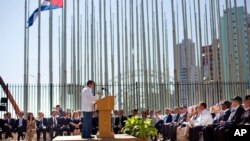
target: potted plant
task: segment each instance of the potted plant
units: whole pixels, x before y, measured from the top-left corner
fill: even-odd
[[[122,130],[122,132],[136,137],[143,141],[147,141],[149,137],[155,137],[157,134],[157,130],[151,123],[151,118],[141,119],[137,117],[130,117],[132,118],[128,118],[125,122],[125,126]]]

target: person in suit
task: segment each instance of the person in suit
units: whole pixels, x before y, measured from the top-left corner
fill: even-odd
[[[171,111],[169,108],[165,108],[165,114],[162,119],[158,121],[155,125],[156,129],[157,127],[158,133],[163,133],[161,132],[165,129],[162,129],[166,127],[163,127],[171,123],[172,122],[172,118]]]
[[[245,97],[244,104],[245,111],[241,118],[241,123],[240,121],[239,125],[250,125],[250,95],[248,95]]]
[[[37,137],[37,141],[40,141],[40,134],[43,133],[43,140],[46,141],[46,133],[48,130],[48,121],[45,117],[44,119],[44,113],[42,112],[38,112],[38,118],[36,120],[36,124],[37,130],[36,128]]]
[[[217,133],[217,139],[220,141],[224,141],[228,140],[227,138],[229,133],[229,129],[238,124],[241,122],[241,117],[245,111],[243,107],[242,106],[242,98],[238,96],[237,96],[232,99],[231,100],[232,106],[231,104],[232,110],[231,108],[231,113],[227,121],[221,121],[219,126],[215,128],[215,133]]]
[[[207,109],[207,104],[205,102],[201,102],[200,104],[199,102],[198,109],[198,116],[195,121],[189,121],[191,125],[191,128],[189,130],[189,140],[195,141],[199,141],[199,132],[201,132],[205,126],[210,125],[213,123],[213,119],[211,114]]]
[[[203,130],[203,135],[204,141],[207,141],[216,140],[214,130],[220,123],[222,121],[227,121],[231,113],[230,109],[231,105],[231,102],[227,101],[225,101],[221,103],[220,104],[222,110],[217,112],[214,118],[213,123],[214,124],[206,126]]]
[[[82,128],[80,128],[82,124],[82,121],[79,115],[79,113],[75,111],[74,113],[73,111],[73,116],[71,120],[70,125],[71,132],[73,132],[73,135],[80,135],[80,129]]]
[[[179,109],[178,114],[179,112],[178,121],[176,118],[174,121],[169,127],[169,131],[168,132],[166,136],[165,134],[165,138],[167,138],[171,140],[171,141],[175,141],[176,139],[176,133],[178,126],[179,126],[184,122],[186,122],[187,114],[187,107],[185,106],[181,107],[179,107]]]
[[[4,130],[5,134],[6,132],[5,136],[5,140],[6,139],[9,137],[13,138],[12,132],[14,131],[15,127],[15,119],[11,118],[11,113],[7,112],[6,114],[7,118],[5,119]]]
[[[27,128],[27,120],[23,118],[24,112],[21,111],[18,116],[18,118],[15,123],[16,130],[15,128],[15,130],[18,134],[17,140],[20,141],[20,137],[22,137],[22,141],[23,140],[25,136],[23,132],[26,132]]]
[[[68,136],[70,135],[70,130],[71,132],[70,128],[70,124],[71,120],[70,117],[68,117],[66,112],[61,113],[63,114],[63,117],[60,117],[59,120],[59,125],[61,126],[59,130],[59,135],[61,135],[62,136],[64,131],[66,131]]]
[[[28,141],[32,141],[32,139],[34,136],[34,132],[36,127],[35,124],[35,120],[33,114],[34,113],[28,113],[27,118],[27,135]]]
[[[60,127],[63,127],[63,125],[60,125],[60,121],[59,118],[55,117],[57,116],[57,111],[55,110],[53,110],[51,114],[51,116],[48,120],[48,130],[50,134],[50,138],[52,139],[60,134]],[[55,135],[54,137],[54,133],[55,131]]]
[[[124,111],[123,110],[119,110],[118,115],[118,117],[116,117],[115,122],[114,128],[113,129],[115,134],[119,134],[121,130],[125,125],[125,120],[127,120],[127,118],[128,117],[124,116]]]
[[[2,140],[2,133],[4,132],[4,128],[5,120],[7,117],[6,113],[5,112],[4,117],[2,120],[0,117],[0,140]]]
[[[166,124],[166,125],[162,127],[162,131],[163,137],[165,140],[168,135],[170,130],[170,127],[172,131],[172,127],[177,123],[180,116],[180,112],[178,107],[175,107],[171,115],[172,115],[172,122],[168,124]]]

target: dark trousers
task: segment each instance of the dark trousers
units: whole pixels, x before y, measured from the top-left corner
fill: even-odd
[[[217,127],[215,125],[211,125],[211,126],[204,127],[203,130],[203,135],[204,141],[217,141],[216,135],[214,131],[214,129]]]
[[[167,137],[169,139],[171,139],[171,141],[176,141],[176,133],[177,135],[176,131],[178,126],[179,125],[173,124],[171,126],[170,124],[169,131]]]
[[[195,126],[197,127],[190,128],[189,131],[189,140],[194,141],[199,141],[199,136],[200,138],[199,134],[203,129],[205,127],[201,126]]]
[[[51,140],[52,139],[56,138],[55,137],[59,135],[59,128],[57,127],[51,127],[49,130]],[[54,134],[55,131],[55,136]]]
[[[16,130],[18,134],[17,140],[20,141],[20,137],[22,137],[22,141],[24,139],[25,135],[22,133],[26,131],[25,130],[23,127],[17,127]]]
[[[63,132],[66,131],[67,132],[67,136],[71,135],[70,134],[71,129],[69,127],[65,126],[61,127],[60,130],[59,135],[62,136],[63,136]]]
[[[93,112],[83,112],[83,116],[84,116],[83,120],[82,133],[82,138],[90,138],[91,136],[92,128],[92,124]]]
[[[5,139],[7,139],[9,137],[13,137],[11,133],[12,131],[12,130],[9,126],[5,126],[4,129],[4,130],[6,134],[5,135]]]
[[[40,140],[40,136],[41,132],[43,133],[43,137],[44,141],[46,141],[46,132],[47,132],[46,128],[38,127],[36,131],[37,133],[37,141],[38,141]]]
[[[169,133],[170,124],[164,125],[163,123],[162,128],[162,134],[164,139],[167,139],[168,131]],[[169,139],[169,138],[168,137],[168,139]]]

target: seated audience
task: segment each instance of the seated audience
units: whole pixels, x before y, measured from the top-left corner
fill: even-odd
[[[56,129],[54,130],[57,130],[59,128],[59,132],[58,130],[60,136],[64,135],[63,134],[63,132],[67,132],[68,137],[70,134],[70,124],[71,120],[69,114],[63,111],[62,114],[63,116],[57,119],[60,121],[58,121],[59,123],[58,124],[60,127],[55,127]]]
[[[48,122],[46,118],[44,118],[44,113],[42,112],[38,112],[38,118],[36,120],[36,128],[37,126],[36,130],[37,136],[37,141],[41,140],[40,139],[40,137],[41,131],[43,134],[43,140],[46,141],[46,133],[48,129],[47,126],[48,128]]]
[[[207,104],[203,102],[201,102],[198,106],[198,115],[196,119],[194,120],[190,120],[189,122],[191,126],[191,128],[189,130],[189,140],[195,141],[199,141],[199,132],[201,132],[205,126],[210,125],[213,123],[213,119],[211,114],[207,109]]]
[[[26,133],[27,125],[27,120],[23,118],[24,112],[21,111],[18,116],[18,118],[15,123],[15,127],[16,127],[15,131],[18,133],[17,138],[18,141],[20,141],[20,137],[22,137],[22,141],[23,140],[25,136],[24,133],[25,131]]]
[[[73,135],[80,135],[80,128],[81,130],[80,126],[82,125],[81,117],[80,119],[79,114],[78,112],[73,112],[73,116],[71,120],[70,125],[71,132],[73,132]]]
[[[124,121],[128,119],[126,118],[128,117],[124,116],[124,114],[123,110],[119,110],[118,114],[118,118],[117,116],[115,120],[115,125],[113,129],[115,134],[119,134],[121,130],[125,125],[125,122]]]
[[[48,120],[48,130],[50,134],[50,138],[53,139],[55,139],[53,138],[59,135],[61,135],[60,131],[60,127],[63,127],[63,125],[60,125],[59,118],[55,117],[57,116],[57,114],[56,110],[53,110],[51,114],[51,116]],[[54,134],[55,131],[55,136]]]
[[[11,113],[7,112],[6,115],[5,124],[4,125],[5,139],[7,139],[9,137],[13,138],[12,132],[14,131],[15,127],[15,119],[11,118]]]
[[[36,126],[35,125],[35,120],[33,116],[33,113],[28,113],[27,118],[27,137],[28,141],[32,141],[32,139],[33,139]]]
[[[219,141],[225,141],[230,139],[225,139],[229,136],[226,136],[230,133],[228,132],[230,128],[240,123],[241,121],[241,117],[245,111],[241,104],[242,104],[242,98],[238,96],[237,96],[232,99],[231,100],[231,113],[227,121],[220,121],[220,125],[219,126],[215,128],[215,132]]]
[[[224,101],[224,102],[218,105],[217,104],[215,108],[213,108],[214,113],[215,111],[215,116],[213,120],[213,124],[211,125],[206,126],[203,130],[203,133],[204,141],[207,141],[216,140],[214,132],[214,128],[218,126],[219,125],[221,121],[227,121],[230,115],[231,111],[230,112],[231,103],[228,101]],[[219,109],[218,107],[219,105]]]

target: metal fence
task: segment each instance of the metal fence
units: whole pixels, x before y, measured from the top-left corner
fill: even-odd
[[[95,88],[94,92],[101,92],[105,93],[109,95],[115,96],[115,107],[116,109],[120,108],[124,109],[125,113],[128,114],[132,108],[136,108],[140,111],[144,109],[162,109],[166,107],[170,107],[186,105],[187,106],[198,104],[200,101],[204,101],[210,106],[217,103],[222,100],[229,100],[235,96],[239,96],[243,97],[250,94],[250,82],[217,82],[210,81],[206,82],[172,82],[160,84],[154,83],[138,83],[122,84],[120,85],[114,84],[106,86],[97,84]],[[22,111],[24,107],[24,99],[26,98],[28,102],[28,111],[35,113],[39,111],[43,111],[47,117],[48,115],[49,117],[51,109],[57,105],[57,104],[61,105],[63,109],[70,111],[79,110],[81,105],[80,99],[81,91],[84,85],[69,84],[65,85],[57,84],[45,84],[40,86],[41,94],[40,98],[38,100],[37,91],[38,86],[32,84],[25,86],[20,84],[9,84],[8,88]],[[7,110],[15,115],[13,108],[9,102],[8,105]],[[24,89],[26,86],[28,88],[28,93],[24,98]],[[6,96],[2,89],[0,91],[0,97],[6,97]],[[118,93],[119,87],[121,87],[121,91],[118,98]],[[163,93],[159,93],[161,88]],[[1,116],[2,117],[3,112],[2,111]],[[40,106],[37,104],[40,103]]]

